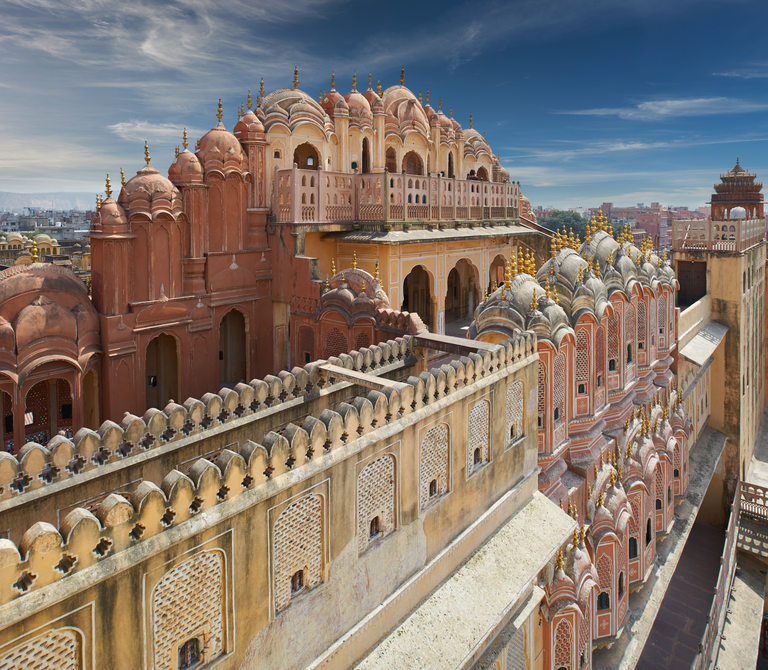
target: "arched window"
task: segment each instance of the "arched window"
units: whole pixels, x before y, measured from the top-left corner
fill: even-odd
[[[624,591],[624,574],[622,571],[619,576],[618,583],[618,596],[619,600],[623,597]]]
[[[645,542],[647,547],[650,544],[652,537],[651,518],[649,517],[647,521],[646,532]]]
[[[392,173],[397,173],[397,167],[396,152],[393,147],[388,147],[385,153],[385,159],[386,171]],[[393,180],[390,180],[390,186],[394,186]]]
[[[380,531],[380,518],[377,516],[371,519],[369,530],[369,537],[373,538],[379,535]]]
[[[655,505],[655,509],[658,510],[662,510],[663,508],[663,503],[661,498],[656,498]]]
[[[301,144],[295,149],[293,162],[301,169],[317,169],[319,162],[319,156],[317,151],[311,143],[306,142]]]
[[[410,151],[403,157],[402,168],[405,173],[413,175],[423,175],[423,163],[420,156],[414,151]]]
[[[597,605],[597,609],[600,611],[610,609],[610,595],[606,592],[602,592],[598,594]]]
[[[633,537],[629,537],[629,558],[632,559],[637,558],[638,554],[638,546],[637,539]]]
[[[201,659],[199,638],[195,637],[188,640],[178,648],[178,666],[179,670],[186,670],[193,667],[199,663]]]

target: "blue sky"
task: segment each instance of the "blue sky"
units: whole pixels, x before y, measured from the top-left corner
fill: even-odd
[[[587,206],[610,200],[619,205],[654,201],[695,207],[707,201],[713,182],[740,157],[742,164],[768,181],[768,46],[763,35],[768,6],[764,0],[523,0],[508,2],[391,2],[387,4],[325,0],[262,1],[258,0],[185,0],[177,2],[82,0],[3,0],[0,10],[0,191],[100,191],[105,171],[117,178],[121,165],[129,176],[142,166],[143,140],[149,139],[154,167],[166,171],[185,125],[194,138],[215,124],[216,99],[223,97],[225,123],[232,129],[238,106],[263,75],[267,90],[291,84],[294,64],[300,68],[300,87],[314,95],[328,88],[330,71],[335,71],[339,90],[349,90],[353,71],[366,83],[369,70],[385,87],[397,82],[401,65],[406,67],[406,84],[416,91],[427,91],[466,126],[469,112],[534,205]]]

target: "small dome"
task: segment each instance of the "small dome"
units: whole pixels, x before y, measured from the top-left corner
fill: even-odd
[[[263,124],[252,110],[248,110],[239,120],[234,129],[233,133],[238,140],[243,141],[253,139],[264,132]]]
[[[71,311],[58,304],[45,296],[39,296],[29,305],[20,311],[15,321],[15,328],[17,345],[19,349],[42,339],[50,337],[59,337],[74,342],[77,338],[77,328],[75,318]]]
[[[359,93],[356,89],[352,89],[344,98],[350,110],[350,111],[357,110],[364,112],[370,113],[371,111],[370,103],[363,94]]]
[[[181,211],[182,207],[180,193],[171,181],[162,175],[151,165],[147,165],[125,184],[121,191],[118,202],[126,211],[130,215],[139,212],[149,213],[161,209],[172,211]]]
[[[335,108],[335,106],[338,101],[343,99],[343,96],[334,88],[329,91],[324,98],[322,105],[324,111],[330,115],[333,115]]]
[[[244,156],[242,147],[236,137],[231,133],[219,122],[215,128],[209,131],[201,138],[197,154],[203,166],[207,166],[209,162],[220,163],[225,165],[233,162],[239,167],[244,163]]]
[[[735,207],[730,210],[730,214],[729,219],[745,219],[747,215],[744,207]]]
[[[169,169],[169,179],[176,184],[203,183],[203,169],[199,159],[196,155],[188,150],[185,150],[179,154],[176,160]]]
[[[110,230],[127,226],[127,220],[125,212],[122,207],[115,202],[111,197],[103,201],[99,211],[99,215],[103,232],[110,232]],[[73,248],[81,248],[81,245],[76,243]]]

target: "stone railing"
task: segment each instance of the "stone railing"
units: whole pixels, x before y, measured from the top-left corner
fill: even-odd
[[[519,210],[520,189],[518,182],[499,183],[432,176],[387,173],[349,174],[317,170],[295,168],[276,171],[273,185],[272,212],[278,223],[336,223],[402,221],[501,220],[515,218]]]
[[[278,432],[268,431],[261,443],[246,441],[236,451],[224,448],[213,461],[200,457],[186,474],[175,468],[166,474],[159,486],[144,479],[126,496],[111,492],[92,511],[81,507],[72,508],[58,527],[40,520],[25,531],[19,545],[8,539],[0,539],[0,605],[85,569],[216,506],[224,507],[236,499],[271,483],[268,496],[297,480],[289,474],[309,463],[328,459],[329,466],[337,457],[331,452],[386,426],[490,375],[533,357],[536,352],[536,334],[525,332],[499,346],[482,348],[399,383],[382,378],[381,388],[322,411],[318,416],[307,415],[301,424],[289,423]],[[329,365],[363,372],[374,363],[374,348],[382,354],[404,355],[413,349],[413,337],[307,365],[298,374],[290,373],[247,385],[252,390],[241,388],[226,404],[222,399],[198,406],[196,425],[212,413],[255,401],[264,403],[309,384],[334,383],[333,372],[321,369]],[[90,459],[103,448],[107,432],[111,451],[125,441],[126,431],[115,424],[87,446]],[[166,413],[156,409],[148,420],[159,417],[152,429],[142,434],[162,439],[171,422]],[[34,476],[40,477],[43,462],[51,464],[50,449],[34,444],[25,454],[35,453]],[[83,457],[83,444],[70,444],[62,463],[77,454]],[[128,427],[137,441],[142,433],[139,429]],[[173,424],[181,427],[180,415]],[[371,385],[378,378],[368,375]],[[23,465],[30,465],[28,455]]]
[[[672,250],[744,251],[765,238],[766,232],[766,223],[764,219],[737,219],[721,221],[703,220],[674,221],[672,228]]]

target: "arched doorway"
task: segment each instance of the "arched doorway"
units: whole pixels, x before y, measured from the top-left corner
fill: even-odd
[[[489,181],[488,173],[485,167],[480,167],[477,171],[476,175],[479,181],[480,180],[485,181]]]
[[[402,168],[405,173],[413,175],[423,175],[423,163],[421,157],[414,151],[410,151],[403,157]]]
[[[11,395],[4,391],[0,393],[0,401],[2,404],[2,416],[3,420],[2,437],[2,449],[9,452],[13,453],[14,449],[14,426],[13,405]]]
[[[396,151],[392,146],[386,149],[385,157],[385,161],[386,171],[390,173],[397,173],[397,168]]]
[[[89,370],[84,376],[82,380],[83,412],[83,425],[88,428],[95,430],[99,428],[99,408],[98,385],[97,374],[95,370]]]
[[[371,169],[370,164],[370,151],[369,142],[368,138],[363,138],[362,143],[362,173],[370,173]]]
[[[219,356],[220,384],[234,387],[237,383],[246,381],[247,372],[246,367],[246,336],[245,319],[242,313],[237,310],[231,310],[221,321],[219,332]]]
[[[465,336],[467,327],[471,321],[474,310],[479,300],[479,292],[477,284],[477,275],[475,267],[466,259],[461,259],[449,273],[447,283],[447,289],[445,301],[445,332],[449,335]]]
[[[488,292],[491,293],[494,289],[504,281],[504,272],[506,263],[506,259],[501,255],[497,255],[492,262],[489,271],[489,279]]]
[[[301,169],[318,169],[319,159],[318,153],[314,146],[310,143],[306,142],[295,148],[293,162]]]
[[[147,408],[155,407],[160,409],[164,408],[170,399],[178,400],[179,396],[178,387],[178,354],[176,340],[171,335],[161,334],[152,340],[147,347],[146,354],[145,376],[146,380],[146,402]]]
[[[432,299],[430,291],[430,280],[429,275],[423,267],[419,265],[410,270],[411,271],[405,278],[403,286],[403,295],[404,297],[401,309],[403,311],[413,312],[417,313],[424,323],[432,330]]]
[[[453,154],[449,152],[448,157],[448,171],[447,176],[452,179],[455,175],[454,171],[454,167]]]
[[[25,440],[45,444],[59,431],[64,431],[68,437],[72,437],[73,419],[73,403],[70,385],[65,379],[57,378],[43,380],[35,384],[30,388],[25,397],[24,430]]]

